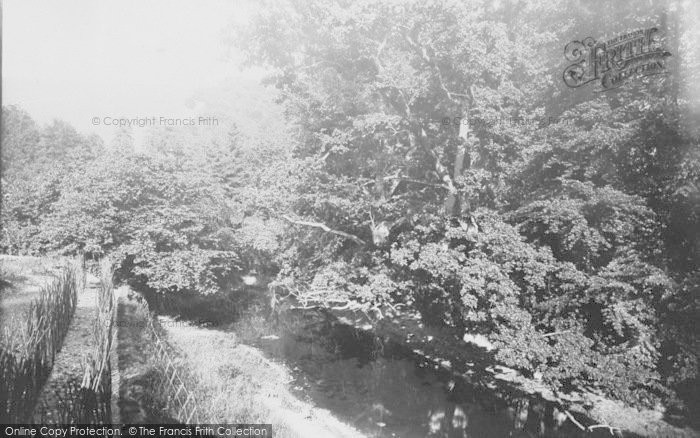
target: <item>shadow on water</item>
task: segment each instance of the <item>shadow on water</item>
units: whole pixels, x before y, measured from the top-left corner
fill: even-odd
[[[373,437],[402,437],[406,438],[441,437],[479,438],[500,437],[572,437],[613,436],[609,430],[598,430],[595,434],[582,432],[552,403],[510,390],[491,389],[476,381],[468,382],[436,369],[400,345],[382,340],[373,335],[333,321],[320,311],[291,311],[280,322],[277,335],[258,338],[253,343],[271,357],[284,362],[295,374],[294,389],[300,397],[305,398]]]

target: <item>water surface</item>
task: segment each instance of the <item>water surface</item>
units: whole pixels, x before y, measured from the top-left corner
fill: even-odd
[[[436,437],[484,438],[499,437],[569,437],[584,436],[553,405],[529,396],[493,390],[476,383],[458,379],[423,362],[400,346],[384,342],[373,336],[334,322],[315,314],[297,315],[286,319],[276,335],[258,339],[255,344],[269,356],[286,364],[293,372],[295,380],[292,385],[298,396],[306,399],[323,408],[372,437],[392,437],[413,438]]]

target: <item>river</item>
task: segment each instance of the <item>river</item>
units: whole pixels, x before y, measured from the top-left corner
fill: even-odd
[[[401,346],[383,341],[370,334],[333,321],[319,312],[289,312],[275,334],[261,337],[249,341],[271,358],[284,363],[292,370],[294,378],[292,385],[297,396],[331,412],[340,419],[352,425],[371,437],[392,437],[413,438],[436,437],[484,438],[497,437],[563,437],[594,436],[584,434],[559,411],[552,404],[528,395],[497,391],[477,381],[468,382],[434,367]],[[601,436],[613,436],[607,429]]]

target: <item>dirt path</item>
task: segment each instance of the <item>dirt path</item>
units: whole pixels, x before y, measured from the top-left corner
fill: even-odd
[[[93,334],[93,326],[95,322],[97,309],[97,293],[99,285],[99,279],[91,274],[87,274],[85,289],[79,293],[75,312],[62,346],[55,359],[51,373],[40,394],[34,413],[35,421],[45,423],[63,422],[59,415],[61,405],[69,400],[67,392],[70,385],[80,384],[83,376],[83,363],[87,354],[95,347],[95,340]]]

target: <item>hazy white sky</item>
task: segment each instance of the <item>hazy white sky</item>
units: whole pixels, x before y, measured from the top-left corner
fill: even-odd
[[[93,117],[182,117],[194,114],[186,104],[199,91],[216,87],[230,77],[240,74],[235,52],[231,61],[224,43],[224,29],[230,24],[247,20],[252,11],[249,3],[239,0],[65,0],[3,0],[3,64],[3,104],[20,104],[37,122],[46,123],[57,117],[67,121],[83,133],[96,132],[109,141],[114,131],[113,127],[93,126]]]

